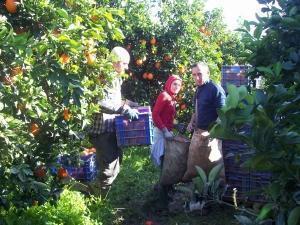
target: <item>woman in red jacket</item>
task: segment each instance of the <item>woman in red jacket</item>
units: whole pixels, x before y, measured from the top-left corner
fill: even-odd
[[[181,89],[182,81],[180,77],[176,75],[171,75],[168,79],[165,84],[164,91],[161,92],[157,98],[152,113],[153,121],[155,126],[154,129],[154,142],[151,148],[151,158],[154,164],[162,168],[163,159],[164,153],[165,139],[173,139],[173,135],[172,130],[174,125],[173,123],[176,113],[175,105],[176,101],[175,97]],[[163,204],[168,204],[168,192],[172,189],[172,185],[168,186],[163,186],[159,184],[155,186],[158,188],[159,193],[159,197]]]

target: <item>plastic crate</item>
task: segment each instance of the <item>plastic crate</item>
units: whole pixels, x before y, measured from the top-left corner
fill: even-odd
[[[153,144],[153,127],[152,118],[151,114],[150,107],[139,107],[138,109],[140,113],[139,116],[138,120],[133,121],[129,121],[125,116],[120,115],[115,117],[116,133],[118,146],[122,147],[142,145],[149,145]]]
[[[223,156],[225,171],[225,176],[226,182],[229,187],[224,197],[232,197],[234,187],[237,191],[237,199],[240,200],[254,202],[263,202],[266,200],[264,194],[263,196],[262,188],[269,184],[271,180],[271,173],[267,172],[255,171],[242,167],[242,164],[250,158],[254,153],[247,145],[239,141],[235,141],[223,140],[222,145]]]
[[[248,85],[248,78],[245,76],[249,67],[244,65],[240,65],[242,66],[222,66],[222,75],[221,84],[225,91],[227,92],[227,83],[234,84],[235,86]]]
[[[61,165],[62,167],[66,169],[69,175],[70,176],[77,180],[84,181],[89,181],[93,180],[96,176],[97,175],[96,162],[96,154],[94,153],[92,154],[87,155],[83,156],[80,156],[80,166],[73,166],[72,164],[69,156],[65,155],[58,157],[57,163]]]

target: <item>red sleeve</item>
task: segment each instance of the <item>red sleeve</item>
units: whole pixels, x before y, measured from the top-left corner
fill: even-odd
[[[168,97],[166,93],[162,92],[158,97],[155,103],[152,113],[153,121],[156,127],[160,129],[162,129],[166,127],[162,120],[161,115],[161,113],[165,106],[167,105],[168,101]]]

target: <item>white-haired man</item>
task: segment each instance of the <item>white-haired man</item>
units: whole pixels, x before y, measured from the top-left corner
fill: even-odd
[[[116,115],[122,114],[133,120],[138,118],[138,112],[136,109],[132,109],[131,106],[135,106],[136,103],[127,100],[123,101],[121,95],[121,88],[122,80],[120,75],[127,69],[130,60],[130,56],[126,49],[119,47],[114,47],[111,52],[110,57],[112,61],[114,69],[116,73],[112,82],[104,91],[105,95],[103,99],[99,101],[100,108],[100,112],[95,114],[92,126],[89,135],[90,141],[94,146],[96,148],[97,164],[99,171],[96,179],[91,186],[91,191],[97,194],[97,191],[101,189],[102,194],[107,191],[117,176],[120,170],[120,165],[122,158],[122,150],[118,147],[117,142],[114,121]]]

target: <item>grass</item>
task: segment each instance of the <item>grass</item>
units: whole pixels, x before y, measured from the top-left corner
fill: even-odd
[[[211,210],[207,216],[201,216],[198,212],[188,213],[169,214],[165,211],[161,212],[157,211],[157,195],[153,190],[153,186],[158,180],[159,174],[159,170],[153,166],[149,158],[149,147],[132,147],[124,150],[124,157],[121,169],[121,171],[107,196],[106,200],[93,198],[90,201],[89,207],[91,211],[92,217],[100,221],[105,225],[144,225],[147,220],[153,221],[153,225],[236,225],[237,223],[233,216],[235,212],[233,209],[226,207],[221,207],[217,206]]]

